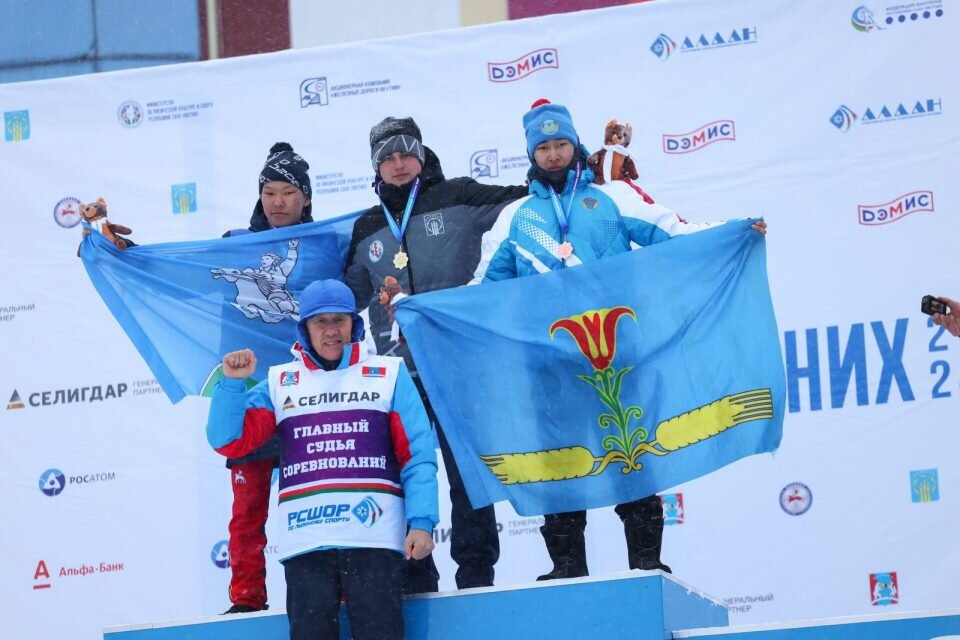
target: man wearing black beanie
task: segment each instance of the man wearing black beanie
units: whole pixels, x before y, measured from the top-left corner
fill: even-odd
[[[375,301],[387,275],[396,278],[405,293],[416,294],[468,284],[480,259],[480,243],[483,233],[490,229],[505,204],[527,195],[527,187],[486,185],[465,177],[446,180],[434,151],[423,145],[420,129],[412,118],[386,117],[370,130],[371,163],[377,174],[372,186],[381,201],[357,218],[347,259],[346,281],[356,297],[358,309],[368,308],[371,329],[379,354],[403,356],[418,387],[437,433],[450,486],[451,508],[451,557],[457,564],[456,583],[459,589],[493,585],[495,564],[500,554],[494,506],[472,509],[452,455],[419,379],[407,345],[391,341],[391,322],[385,309]],[[421,561],[408,561],[404,575],[404,593],[437,591],[438,574],[431,556]]]
[[[273,469],[279,465],[279,442],[275,436],[259,449],[241,458],[227,460],[226,466],[231,469],[231,483],[233,490],[232,516],[228,528],[229,533],[228,550],[230,558],[231,580],[228,592],[232,605],[224,614],[252,612],[267,609],[265,547],[267,543],[265,529],[268,512]],[[255,205],[248,228],[228,231],[224,238],[302,223],[312,222],[311,187],[308,164],[287,142],[278,142],[272,146],[259,177],[259,197]],[[291,251],[296,250],[296,244],[291,244]]]
[[[295,152],[291,145],[285,142],[277,142],[271,148],[268,157],[259,176],[259,187],[260,195],[251,217],[248,231],[253,232],[313,221],[311,199],[312,193],[308,162]],[[239,235],[244,230],[235,230],[223,235]]]
[[[231,580],[228,593],[232,605],[224,614],[245,613],[267,609],[265,547],[267,542],[265,528],[267,520],[273,469],[279,466],[279,442],[276,437],[255,451],[241,458],[227,460],[226,466],[231,469],[231,483],[233,491],[232,515],[229,525],[228,553],[230,558]],[[312,192],[308,162],[295,152],[289,143],[277,142],[271,147],[258,179],[259,195],[251,215],[248,228],[228,230],[222,237],[230,237],[303,223],[313,222],[311,199]],[[299,240],[290,239],[287,257],[295,254]]]

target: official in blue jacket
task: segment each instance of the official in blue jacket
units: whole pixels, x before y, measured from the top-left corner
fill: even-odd
[[[247,391],[245,381],[256,369],[256,355],[249,349],[228,353],[223,360],[224,379],[219,382],[211,404],[206,436],[211,446],[224,456],[239,457],[258,448],[277,432],[280,438],[279,514],[281,519],[280,555],[287,583],[287,612],[292,640],[339,637],[338,614],[341,598],[346,598],[354,639],[402,639],[401,578],[403,559],[424,559],[434,548],[432,532],[438,521],[437,466],[432,434],[424,406],[402,358],[372,355],[362,346],[363,320],[356,313],[353,293],[340,281],[328,280],[311,283],[301,294],[297,343],[292,346],[294,361],[269,368],[268,378]]]

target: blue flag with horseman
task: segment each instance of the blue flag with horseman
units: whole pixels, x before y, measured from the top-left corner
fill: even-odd
[[[100,233],[85,235],[79,252],[91,282],[151,370],[171,402],[179,402],[185,395],[208,395],[220,376],[221,357],[227,352],[247,347],[255,349],[260,363],[252,380],[262,379],[270,365],[289,360],[289,348],[296,339],[296,324],[299,320],[298,298],[303,288],[317,279],[341,278],[353,224],[357,212],[329,220],[218,239],[136,246],[120,251]]]

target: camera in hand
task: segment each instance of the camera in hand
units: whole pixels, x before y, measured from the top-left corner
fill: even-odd
[[[941,300],[931,295],[925,295],[922,299],[921,306],[921,310],[924,314],[931,315],[937,313],[942,314],[946,314],[948,310],[947,304]]]

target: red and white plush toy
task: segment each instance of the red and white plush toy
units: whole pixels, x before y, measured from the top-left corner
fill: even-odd
[[[607,182],[619,180],[625,182],[641,195],[647,203],[653,204],[654,200],[632,181],[639,177],[635,164],[627,149],[632,137],[632,126],[629,122],[624,125],[619,124],[616,119],[611,119],[605,127],[604,146],[588,158],[587,163],[594,173],[594,183],[602,185]]]
[[[630,143],[632,136],[632,126],[629,122],[624,125],[618,124],[616,119],[611,119],[605,127],[604,146],[588,158],[588,164],[595,174],[594,183],[601,184],[614,180],[621,180],[626,178],[635,179],[639,178],[635,165],[626,148]]]

